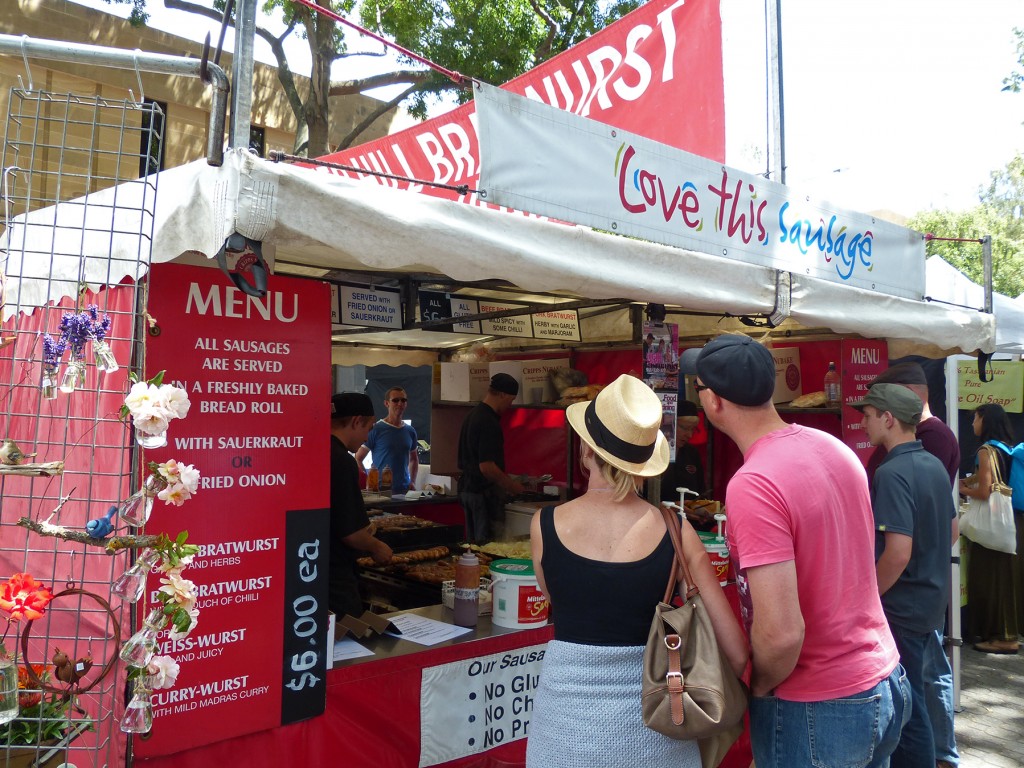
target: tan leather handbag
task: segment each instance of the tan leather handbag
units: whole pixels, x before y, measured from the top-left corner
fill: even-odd
[[[664,599],[656,608],[644,654],[642,692],[643,721],[646,726],[673,739],[690,739],[699,741],[704,768],[715,768],[741,733],[749,696],[746,686],[738,679],[718,645],[711,622],[698,590],[690,575],[683,551],[679,517],[674,512],[662,508],[675,552],[675,556]],[[671,605],[680,571],[686,588],[684,604],[677,609]]]

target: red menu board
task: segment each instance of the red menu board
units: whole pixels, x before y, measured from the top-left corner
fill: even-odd
[[[218,269],[168,264],[151,267],[148,312],[157,321],[147,340],[146,375],[166,370],[165,382],[185,388],[192,405],[186,419],[171,421],[167,447],[145,452],[146,462],[172,459],[195,466],[202,473],[198,492],[178,508],[157,500],[146,533],[189,531],[189,541],[201,550],[182,575],[198,585],[198,625],[183,639],[171,640],[162,632],[157,653],[173,656],[181,668],[175,687],[153,692],[155,720],[149,739],[135,741],[139,758],[158,756],[311,717],[323,712],[326,688],[327,569],[329,526],[330,303],[327,284],[273,276],[265,298],[246,297]],[[160,585],[151,577],[150,596]]]
[[[862,398],[873,380],[888,367],[888,349],[886,341],[844,339],[842,343],[841,360],[841,390],[843,403],[842,414],[842,427],[843,441],[855,451],[864,464],[874,450],[861,426],[862,413],[847,404]]]

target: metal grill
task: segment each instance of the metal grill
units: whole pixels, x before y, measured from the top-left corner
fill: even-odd
[[[137,489],[140,476],[128,429],[118,418],[130,371],[142,374],[145,290],[130,280],[114,286],[122,274],[143,275],[150,263],[157,184],[155,173],[164,122],[158,105],[16,89],[11,92],[2,160],[3,234],[0,268],[6,275],[6,297],[0,339],[0,438],[11,438],[38,463],[63,462],[63,471],[43,476],[0,474],[0,581],[17,572],[28,572],[58,593],[74,587],[52,602],[43,617],[32,624],[26,644],[12,642],[28,628],[25,622],[8,625],[7,651],[18,645],[19,663],[51,664],[58,648],[73,661],[91,655],[95,666],[82,682],[94,686],[76,696],[64,715],[72,725],[56,743],[33,747],[33,765],[73,764],[79,768],[122,763],[126,743],[117,725],[124,706],[124,664],[114,663],[105,677],[99,671],[119,652],[118,621],[121,641],[131,634],[133,616],[114,598],[108,612],[111,582],[131,564],[131,554],[108,555],[104,549],[32,532],[17,523],[23,518],[54,523],[76,532]],[[92,305],[113,321],[106,340],[121,368],[102,374],[91,362],[95,349],[85,348],[84,377],[72,392],[44,390],[43,333],[56,337],[64,312],[79,313]],[[41,742],[60,718],[20,718],[34,742]],[[110,241],[110,256],[100,260],[83,258],[83,242]],[[0,756],[10,761],[22,749],[0,740]],[[57,371],[58,383],[68,374],[66,355]],[[137,247],[123,248],[124,236]],[[59,689],[64,684],[55,677],[50,682]]]

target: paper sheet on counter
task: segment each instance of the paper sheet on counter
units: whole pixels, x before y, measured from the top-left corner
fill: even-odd
[[[470,632],[471,628],[462,627],[412,614],[404,614],[391,617],[391,623],[398,629],[399,633],[389,631],[386,633],[419,644],[428,646],[440,643]]]
[[[333,654],[334,663],[362,657],[371,656],[375,655],[374,652],[366,648],[350,637],[344,637],[334,643]]]

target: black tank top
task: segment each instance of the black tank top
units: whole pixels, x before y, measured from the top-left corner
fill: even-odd
[[[655,607],[663,597],[673,560],[673,548],[667,531],[655,550],[640,560],[628,562],[607,562],[586,558],[567,549],[560,540],[555,529],[552,505],[542,509],[540,518],[543,548],[542,565],[545,583],[551,601],[555,640],[601,646],[636,646],[646,644]]]

